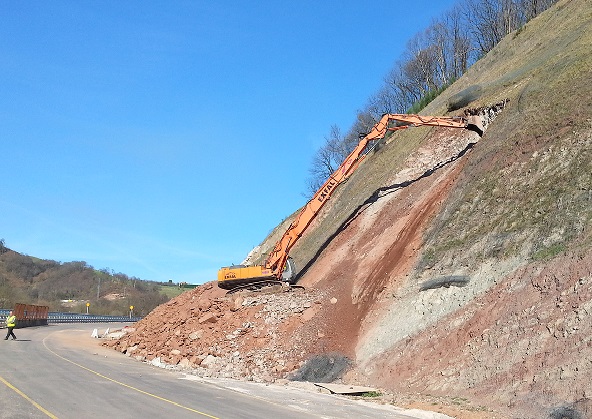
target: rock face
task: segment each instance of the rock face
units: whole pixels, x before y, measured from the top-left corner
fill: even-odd
[[[340,188],[291,253],[302,269],[299,282],[306,289],[287,292],[282,288],[228,296],[213,283],[205,284],[163,305],[135,325],[136,330],[106,344],[137,359],[169,368],[180,368],[207,377],[226,377],[268,382],[280,379],[333,380],[385,389],[417,399],[420,393],[466,400],[483,407],[473,418],[484,418],[483,411],[496,410],[496,418],[592,418],[592,118],[592,54],[592,3],[586,0],[563,1],[527,24],[521,32],[511,35],[426,108],[425,114],[443,115],[452,96],[476,84],[480,94],[464,112],[478,113],[488,129],[481,140],[473,133],[438,128],[414,134],[412,128],[390,139],[375,154],[369,155],[356,173]],[[261,249],[271,248],[273,242],[261,244]]]
[[[581,254],[569,254],[546,264],[534,263],[520,268],[465,305],[450,289],[434,290],[430,298],[438,305],[459,304],[463,309],[453,310],[419,332],[397,342],[365,363],[365,369],[359,373],[375,384],[407,391],[427,391],[431,393],[462,395],[473,400],[488,401],[494,394],[498,407],[509,407],[513,414],[521,413],[522,417],[545,417],[549,412],[579,403],[581,417],[591,414],[592,386],[588,378],[592,372],[592,326],[589,320],[592,311],[592,251]],[[421,321],[422,315],[417,312],[430,309],[422,305],[409,308],[409,321]]]

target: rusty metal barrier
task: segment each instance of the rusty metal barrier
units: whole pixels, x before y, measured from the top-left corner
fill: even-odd
[[[115,322],[126,323],[139,321],[143,317],[129,316],[118,316],[92,315],[81,313],[53,312],[49,312],[47,306],[40,306],[20,304],[16,304],[13,310],[13,314],[17,317],[17,323],[16,328],[47,325],[51,323],[104,323]],[[9,309],[0,309],[0,325],[5,328],[5,321],[10,311]]]
[[[16,317],[17,321],[17,328],[27,327],[34,326],[47,325],[49,307],[45,306],[29,305],[17,303],[13,309],[13,313]]]

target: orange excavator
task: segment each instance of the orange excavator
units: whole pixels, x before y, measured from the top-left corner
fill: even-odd
[[[337,169],[331,175],[303,208],[271,251],[262,265],[237,265],[221,268],[218,273],[218,286],[231,292],[242,289],[257,289],[265,286],[286,284],[292,285],[296,274],[294,263],[289,256],[289,252],[308,227],[338,186],[349,178],[356,170],[372,144],[381,139],[390,131],[395,131],[412,127],[427,126],[467,129],[476,132],[481,136],[484,130],[479,116],[463,117],[441,117],[423,116],[411,114],[385,114],[359,142],[355,148]]]

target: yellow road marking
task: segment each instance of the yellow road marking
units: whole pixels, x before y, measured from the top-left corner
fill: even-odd
[[[33,400],[20,390],[14,386],[2,377],[0,375],[0,381],[19,395],[31,403],[32,405],[52,419],[59,419],[54,415],[45,409],[36,402]]]
[[[52,350],[47,346],[45,341],[47,337],[43,339],[43,343],[46,349],[53,354],[59,358],[96,375],[97,376],[127,388],[148,396],[152,397],[161,401],[169,403],[175,406],[198,414],[212,419],[219,419],[219,418],[186,406],[184,406],[176,402],[140,389],[113,379],[103,375],[102,374],[84,366],[66,358],[58,354]]]

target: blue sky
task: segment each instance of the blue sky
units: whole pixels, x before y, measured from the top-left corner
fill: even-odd
[[[214,280],[219,267],[240,262],[280,221],[306,203],[303,194],[312,158],[334,123],[345,132],[402,53],[408,40],[453,6],[454,1],[391,2],[387,1],[206,1],[28,1],[1,2],[0,9],[0,236],[11,249],[33,256],[62,262],[84,261],[98,269],[107,269],[148,280],[199,283]]]

